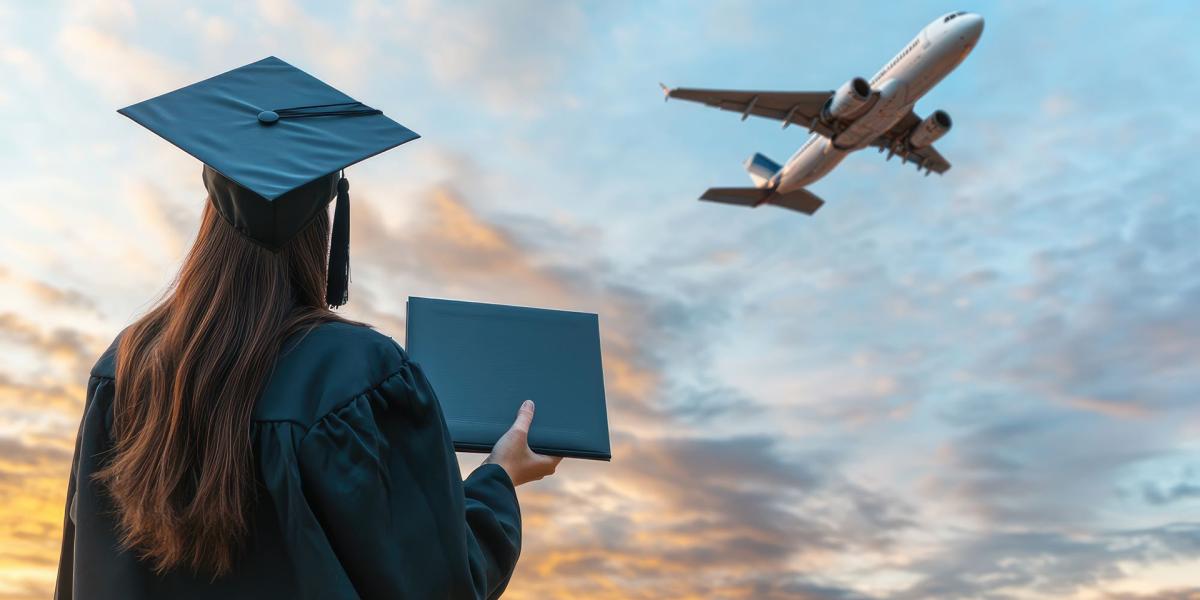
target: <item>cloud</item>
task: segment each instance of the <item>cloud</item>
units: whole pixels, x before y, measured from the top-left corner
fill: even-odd
[[[126,30],[136,25],[137,21],[137,11],[129,0],[71,0],[67,3],[66,14],[71,20],[115,30]]]
[[[1171,438],[1148,438],[1123,422],[1100,415],[1084,415],[1061,409],[1030,410],[1024,416],[1008,419],[994,419],[942,444],[937,450],[937,465],[923,481],[924,493],[935,496],[956,507],[977,526],[1004,528],[1014,526],[1059,531],[1094,528],[1110,502],[1118,501],[1114,484],[1125,471],[1151,460],[1173,454],[1174,442]]]
[[[350,293],[367,288],[367,298],[402,298],[407,295],[430,295],[597,312],[603,315],[601,332],[604,363],[616,423],[624,410],[639,415],[658,414],[653,394],[658,383],[657,359],[651,346],[637,342],[638,338],[666,327],[653,313],[675,311],[657,299],[638,294],[614,281],[617,276],[583,253],[562,254],[539,247],[502,222],[482,214],[452,188],[439,185],[411,200],[415,205],[412,220],[400,226],[389,226],[383,214],[375,208],[368,194],[356,194],[352,230],[352,263],[355,283]],[[398,322],[403,303],[392,300],[390,310],[373,301],[366,307],[366,314],[383,315],[393,310],[393,322]]]
[[[527,547],[538,549],[524,556],[517,575],[524,583],[521,592],[536,597],[602,597],[616,589],[625,597],[820,598],[863,598],[844,586],[817,582],[812,578],[831,555],[856,549],[871,552],[911,526],[906,508],[841,480],[828,456],[790,456],[769,439],[758,437],[714,438],[709,437],[640,439],[623,437],[614,449],[614,462],[597,471],[584,465],[565,465],[569,479],[554,480],[522,497],[523,507],[539,517],[527,526]]]
[[[76,290],[64,289],[54,286],[40,280],[20,275],[0,264],[0,281],[15,288],[14,292],[20,294],[27,295],[40,304],[65,307],[93,312],[98,310],[95,301],[87,295]]]
[[[0,372],[0,410],[9,410],[3,415],[6,420],[18,420],[11,411],[16,410],[33,414],[23,415],[26,426],[34,420],[36,416],[45,412],[58,411],[64,414],[72,414],[81,407],[85,393],[82,383],[72,384],[64,383],[53,379],[49,380],[22,381],[7,373]]]
[[[158,238],[161,250],[158,254],[168,257],[180,257],[194,239],[198,228],[201,211],[194,206],[185,207],[171,201],[165,191],[156,183],[145,180],[140,180],[127,185],[124,195],[133,213],[139,217],[143,226],[147,229],[150,234]]]
[[[188,82],[182,71],[162,56],[137,45],[119,35],[92,25],[72,23],[66,25],[58,32],[56,40],[63,62],[77,78],[92,85],[111,101],[128,104],[159,95]]]
[[[477,215],[453,189],[439,187],[430,191],[417,213],[416,221],[411,228],[394,233],[387,228],[381,214],[369,202],[356,202],[352,236],[355,250],[362,248],[371,263],[450,287],[485,289],[505,286],[519,291],[522,296],[562,300],[566,292],[561,282],[545,271],[511,234],[490,224]]]
[[[757,409],[760,405],[738,389],[714,382],[699,385],[687,384],[677,384],[673,387],[663,391],[664,410],[681,420],[697,424],[714,424],[724,417],[735,417],[740,413]]]
[[[1006,597],[1006,593],[1022,590],[1049,597],[1060,597],[1122,578],[1125,573],[1121,565],[1194,558],[1200,555],[1200,523],[1167,525],[1151,528],[1068,535],[1050,532],[985,533],[951,546],[942,554],[917,566],[925,575],[918,583],[896,597],[913,598]]]
[[[14,343],[43,356],[63,361],[74,368],[75,372],[90,366],[90,361],[98,355],[99,339],[82,331],[68,327],[52,327],[47,329],[35,322],[13,313],[0,313],[0,340]]]
[[[1103,597],[1107,600],[1200,600],[1200,588],[1179,588],[1175,589],[1168,589],[1147,593],[1108,593]]]
[[[399,222],[378,210],[369,189],[355,195],[352,241],[355,282],[349,315],[371,321],[383,317],[399,324],[401,304],[390,299],[407,293],[437,295],[595,311],[600,312],[615,459],[609,465],[571,465],[570,484],[551,480],[539,491],[523,492],[528,538],[521,571],[534,573],[510,593],[517,597],[598,597],[618,591],[627,597],[702,596],[761,598],[805,594],[812,598],[863,597],[842,586],[814,580],[795,563],[816,565],[852,548],[876,555],[888,553],[900,535],[914,527],[911,507],[887,494],[832,473],[837,461],[825,454],[795,456],[770,438],[750,436],[723,438],[704,433],[718,422],[734,422],[757,406],[755,399],[704,374],[716,356],[695,346],[696,338],[727,317],[717,291],[700,288],[686,297],[644,291],[629,285],[624,273],[573,243],[573,233],[540,221],[538,217],[484,211],[451,186],[439,185],[407,199],[413,209]],[[696,372],[667,372],[668,354],[688,347]],[[684,575],[698,568],[710,574],[700,580]]]
[[[199,29],[203,38],[207,43],[215,45],[225,45],[232,41],[238,29],[226,19],[217,15],[204,13],[194,7],[188,7],[184,12],[184,16],[192,26]]]
[[[1188,482],[1179,482],[1163,488],[1153,484],[1147,484],[1144,489],[1144,499],[1151,504],[1158,505],[1170,504],[1179,501],[1194,499],[1200,499],[1200,484]]]
[[[587,54],[588,45],[581,41],[590,35],[583,8],[569,3],[548,3],[523,0],[497,5],[460,5],[411,0],[398,7],[376,2],[359,2],[356,8],[357,18],[364,23],[387,23],[393,41],[402,48],[411,50],[414,57],[425,64],[432,79],[448,93],[471,98],[495,114],[529,116],[543,115],[546,105],[564,106],[570,99],[560,84],[570,73],[572,59]]]
[[[265,48],[274,48],[287,45],[304,54],[308,59],[332,73],[337,73],[341,86],[357,85],[364,80],[370,80],[372,74],[364,66],[370,63],[376,46],[374,36],[364,32],[360,34],[337,25],[333,16],[316,17],[292,0],[258,0],[256,6],[263,23],[269,27],[264,32]],[[303,43],[293,46],[292,41],[296,39],[322,43]]]
[[[1152,243],[1171,253],[1175,230],[1169,225],[1155,224],[1165,229],[1144,235],[1146,241],[1106,238],[1085,244],[1044,250],[1033,258],[1039,275],[1029,289],[1029,298],[1042,305],[1070,303],[1071,312],[1047,308],[1040,319],[1033,320],[1013,343],[1028,349],[1020,354],[1009,352],[989,360],[993,367],[1000,364],[1014,384],[1074,407],[1120,418],[1136,418],[1182,406],[1195,400],[1200,378],[1191,367],[1200,359],[1200,325],[1187,317],[1200,309],[1200,279],[1194,275],[1190,264],[1158,265]],[[1108,277],[1083,279],[1082,273],[1100,268]],[[1076,300],[1083,289],[1089,292],[1085,299]],[[1186,221],[1188,210],[1179,215]]]
[[[5,507],[0,513],[0,577],[5,593],[14,587],[21,592],[9,592],[20,598],[26,593],[35,598],[35,590],[43,597],[53,584],[53,574],[56,569],[65,493],[72,448],[45,444],[32,445],[0,434],[0,506]]]
[[[36,85],[44,84],[46,77],[45,66],[39,58],[25,48],[13,45],[0,46],[0,61],[12,68],[19,74]]]

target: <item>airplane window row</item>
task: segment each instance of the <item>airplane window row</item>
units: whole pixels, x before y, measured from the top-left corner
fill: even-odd
[[[909,53],[915,48],[917,44],[917,40],[914,40],[904,51],[890,62],[887,68],[888,69],[892,68],[896,63]]]

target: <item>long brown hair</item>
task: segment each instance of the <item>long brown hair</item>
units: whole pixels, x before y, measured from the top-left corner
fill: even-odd
[[[159,574],[180,566],[217,577],[229,571],[249,527],[255,486],[251,440],[251,413],[287,336],[302,329],[339,318],[328,309],[325,296],[329,225],[328,213],[321,209],[311,224],[275,254],[242,237],[213,208],[207,203],[200,229],[174,283],[161,302],[123,333],[116,353],[116,389],[113,411],[114,449],[109,463],[95,475],[106,487],[118,513],[121,545],[151,562]]]

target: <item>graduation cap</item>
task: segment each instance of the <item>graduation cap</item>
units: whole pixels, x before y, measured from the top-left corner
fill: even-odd
[[[219,214],[246,238],[276,253],[336,197],[326,298],[330,305],[339,306],[347,301],[349,226],[349,184],[341,173],[344,168],[419,137],[415,132],[276,57],[270,57],[117,111],[205,163],[204,183]]]

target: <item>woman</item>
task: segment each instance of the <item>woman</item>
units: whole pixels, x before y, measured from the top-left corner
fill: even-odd
[[[529,401],[484,463],[463,482],[436,395],[421,371],[389,337],[335,315],[328,307],[344,301],[343,263],[330,266],[328,201],[338,191],[337,221],[346,227],[347,184],[335,174],[321,176],[268,200],[279,213],[264,221],[252,216],[267,196],[211,167],[237,154],[231,147],[216,159],[178,134],[164,136],[205,160],[204,179],[209,196],[197,237],[165,299],[120,335],[93,367],[70,480],[56,597],[61,599],[226,598],[495,598],[503,592],[519,557],[521,529],[515,486],[552,474],[559,459],[535,455],[525,443],[534,408]],[[310,77],[274,58],[195,85],[204,86],[231,74],[267,89],[312,92]],[[335,111],[308,113],[303,138],[359,117],[386,119],[380,113]],[[281,153],[295,150],[287,127],[262,131]],[[181,120],[163,100],[154,99],[153,113],[174,124]],[[353,127],[392,127],[379,121],[354,123]],[[190,86],[189,115],[195,115],[195,86]],[[224,102],[238,89],[221,86]],[[222,143],[241,144],[234,134]]]

